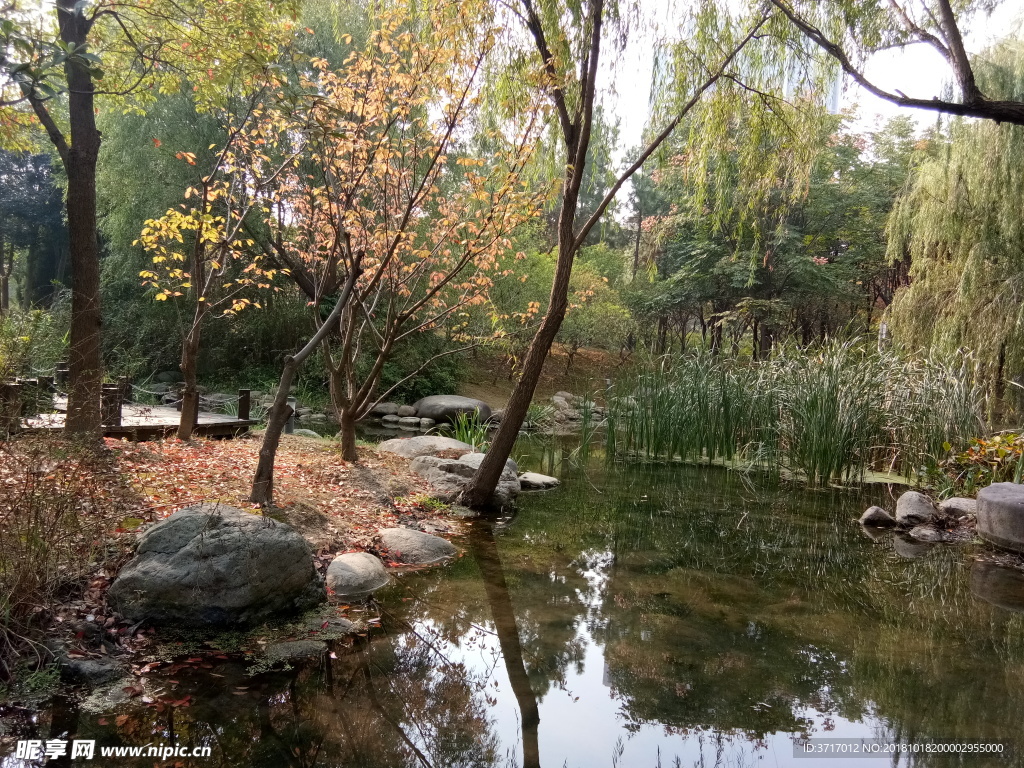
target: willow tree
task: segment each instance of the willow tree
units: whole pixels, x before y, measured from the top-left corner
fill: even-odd
[[[1005,382],[1024,373],[1024,199],[1024,128],[1014,125],[954,120],[946,131],[932,138],[889,222],[889,251],[891,259],[911,258],[911,284],[898,295],[889,312],[893,337],[911,350],[926,349],[934,353],[952,355],[969,348],[979,364],[979,376],[994,399],[992,411],[995,416],[1005,391]],[[1024,100],[1024,43],[1018,40],[1003,42],[990,51],[979,81],[991,88]]]
[[[520,0],[507,6],[524,30],[537,76],[532,82],[548,97],[554,117],[552,128],[561,145],[562,180],[557,227],[557,260],[548,307],[521,365],[521,372],[488,453],[463,495],[466,504],[486,507],[524,420],[545,360],[565,316],[573,263],[578,251],[624,185],[683,123],[695,140],[697,164],[709,162],[716,151],[706,137],[727,137],[735,125],[732,111],[738,93],[760,94],[762,107],[782,106],[779,98],[766,92],[791,68],[786,48],[767,41],[774,21],[763,11],[735,18],[715,3],[697,3],[697,12],[680,23],[681,38],[668,47],[657,120],[637,158],[620,172],[596,208],[584,216],[580,210],[581,193],[594,124],[602,55],[628,32],[628,22],[639,13],[639,8],[602,0],[575,3],[552,0]],[[796,72],[796,87],[814,90],[821,85],[816,72]],[[772,156],[760,151],[760,159],[771,164]],[[519,49],[519,62],[528,54]],[[706,100],[709,106],[694,110]],[[708,190],[710,204],[715,190]]]
[[[52,3],[15,0],[5,5],[0,25],[0,138],[22,135],[29,114],[63,163],[67,179],[66,206],[72,278],[72,299],[69,350],[70,379],[66,429],[70,434],[94,438],[100,435],[100,389],[102,378],[99,244],[97,234],[96,172],[101,140],[96,119],[100,106],[115,101],[120,109],[131,98],[130,108],[142,109],[159,90],[177,89],[187,80],[197,93],[216,99],[222,87],[255,63],[257,70],[276,56],[281,31],[285,31],[279,11],[287,5],[250,1],[234,3],[228,12],[221,3],[196,0],[167,4],[144,0],[125,4],[117,0],[56,0]]]
[[[991,12],[1002,0],[889,0],[885,2],[865,2],[861,0],[769,0],[799,36],[812,44],[811,48],[826,55],[854,82],[873,95],[899,106],[966,117],[980,118],[997,122],[1024,125],[1024,104],[1019,95],[1003,90],[994,82],[982,83],[978,76],[978,62],[967,50],[964,40],[966,25],[979,15]],[[947,64],[954,89],[952,94],[914,94],[912,84],[891,90],[882,87],[867,76],[864,66],[870,56],[882,50],[903,49],[913,45],[925,45],[937,52]]]

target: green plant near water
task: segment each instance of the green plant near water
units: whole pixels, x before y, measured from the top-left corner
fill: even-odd
[[[966,450],[955,452],[947,445],[949,455],[939,462],[928,479],[940,496],[973,496],[982,488],[996,482],[1008,482],[1021,483],[1024,478],[1024,433],[1006,432],[986,438],[972,438]]]
[[[981,429],[981,392],[974,382],[969,361],[907,360],[856,341],[833,340],[812,349],[780,346],[769,361],[738,361],[702,352],[675,359],[661,359],[619,382],[609,404],[607,440],[609,455],[726,463],[778,473],[786,470],[815,484],[862,479],[869,470],[895,471],[909,478],[918,477],[947,453],[944,445],[961,446]]]
[[[477,412],[470,413],[459,413],[454,422],[441,426],[438,431],[444,435],[471,445],[475,451],[485,452],[489,444],[489,431],[488,426],[480,421]]]

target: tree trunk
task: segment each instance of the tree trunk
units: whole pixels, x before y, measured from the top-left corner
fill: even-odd
[[[72,436],[98,440],[102,434],[100,406],[102,377],[101,337],[100,276],[96,212],[96,167],[101,139],[96,123],[92,77],[82,60],[70,58],[64,67],[69,90],[68,105],[70,144],[62,154],[67,178],[67,200],[66,205],[72,275],[72,298],[69,352],[70,382],[65,432]],[[89,23],[74,0],[57,0],[57,12],[62,42],[85,45]]]
[[[199,394],[197,384],[197,376],[198,360],[201,336],[201,326],[202,316],[197,313],[196,320],[183,342],[180,368],[184,378],[181,415],[176,437],[180,440],[191,440],[197,422],[199,406]]]
[[[339,421],[340,427],[341,455],[344,460],[350,462],[354,462],[358,461],[358,457],[356,443],[356,420],[350,409],[346,409],[340,416]]]
[[[565,316],[572,266],[576,250],[573,223],[575,215],[576,200],[564,200],[559,225],[559,249],[548,311],[538,329],[523,361],[521,373],[507,404],[500,426],[477,472],[464,491],[462,501],[470,507],[479,508],[488,506],[523,423],[537,386],[547,356]],[[567,178],[566,187],[571,185]]]
[[[12,244],[5,246],[5,242],[2,230],[0,230],[0,317],[6,316],[10,309],[10,277],[13,271],[14,248]]]
[[[299,366],[304,362],[328,334],[333,324],[337,322],[345,305],[349,302],[353,289],[361,271],[357,264],[351,271],[344,288],[329,316],[314,335],[297,354],[286,358],[274,403],[272,407],[259,454],[258,466],[252,482],[250,500],[263,506],[270,506],[273,502],[273,477],[276,454],[284,428],[292,410],[287,402],[288,394]]]
[[[266,506],[273,504],[273,482],[276,454],[285,425],[292,412],[292,408],[287,403],[289,393],[298,365],[295,357],[290,356],[286,358],[274,403],[271,410],[259,453],[258,466],[252,483],[250,501]]]

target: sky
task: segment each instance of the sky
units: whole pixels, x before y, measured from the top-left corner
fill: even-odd
[[[633,33],[618,63],[604,67],[604,79],[612,85],[604,97],[605,107],[620,119],[620,154],[639,144],[647,121],[654,50],[651,33],[639,30]],[[869,60],[865,73],[870,81],[887,90],[899,89],[909,96],[928,98],[940,95],[946,82],[952,77],[946,61],[931,46],[915,45],[901,51],[895,50],[877,54]],[[854,121],[853,130],[872,130],[891,117],[902,114],[913,116],[922,127],[934,121],[936,115],[919,110],[901,108],[873,95],[845,79],[840,109],[855,107],[859,117]],[[989,16],[980,16],[973,20],[964,39],[969,53],[976,53],[998,38],[1020,30],[1024,15],[1024,8],[1019,0],[1006,0]],[[659,24],[666,21],[674,0],[647,0]]]

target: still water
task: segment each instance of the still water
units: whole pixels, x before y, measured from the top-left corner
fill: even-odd
[[[190,766],[400,767],[513,766],[551,768],[709,766],[767,766],[1018,765],[1024,752],[1024,611],[1024,588],[1016,576],[974,561],[981,548],[928,546],[884,535],[874,541],[853,522],[867,504],[887,502],[887,487],[810,492],[791,487],[771,487],[720,469],[679,466],[608,467],[595,458],[584,469],[551,444],[522,444],[518,452],[524,468],[559,473],[565,483],[556,491],[524,496],[513,519],[476,523],[459,559],[445,568],[406,574],[380,595],[381,626],[350,647],[336,643],[330,656],[248,678],[245,665],[231,661],[175,673],[167,699],[190,698],[186,707],[123,704],[102,717],[66,702],[40,714],[41,734],[65,732],[103,744],[179,743],[212,746],[212,757],[175,763]],[[794,743],[806,738],[874,737],[908,744],[936,742],[1001,743],[1004,755],[889,757],[830,760],[794,756]],[[118,758],[109,765],[153,765],[153,759]]]

